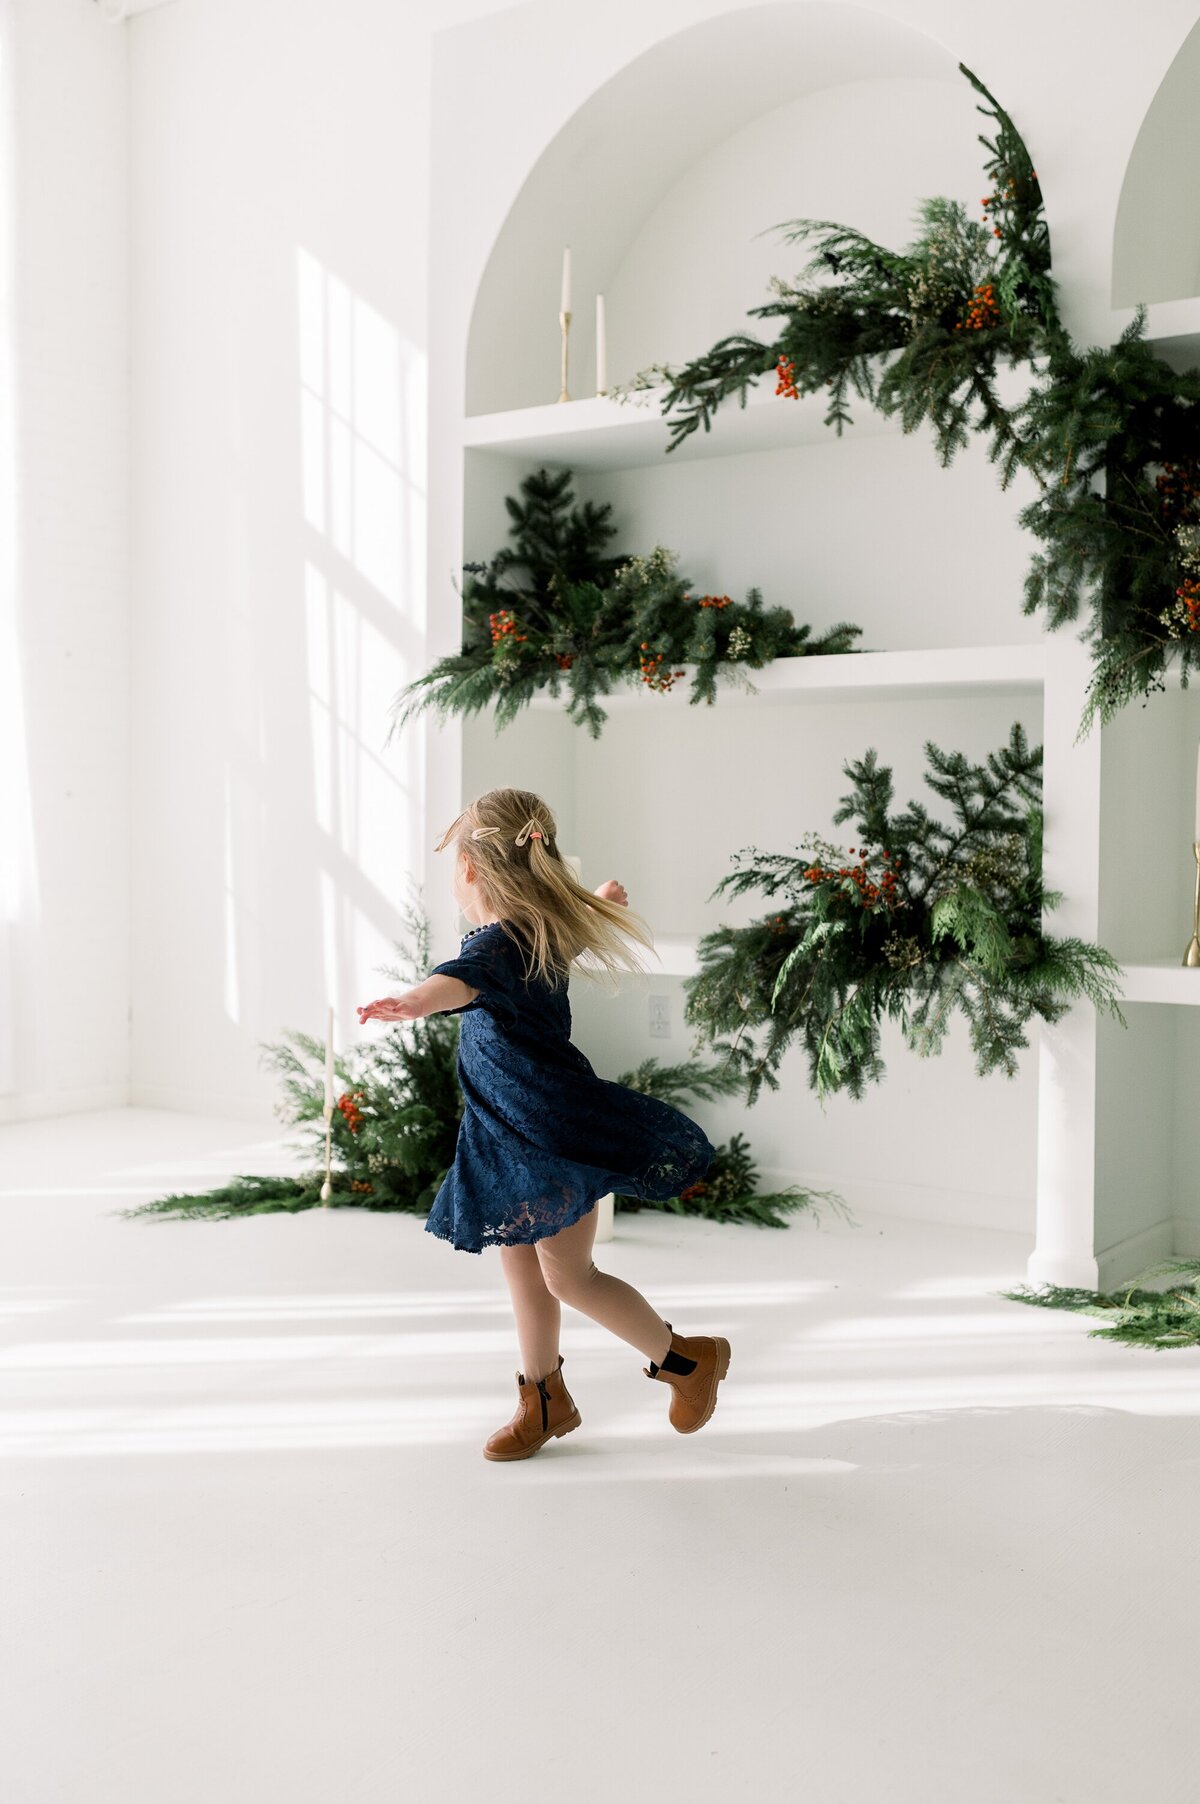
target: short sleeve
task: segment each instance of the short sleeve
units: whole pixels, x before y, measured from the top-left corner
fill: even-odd
[[[459,955],[436,966],[431,974],[455,978],[477,991],[478,995],[470,1002],[456,1009],[441,1011],[448,1014],[459,1014],[481,1007],[506,1019],[514,1020],[518,1013],[514,991],[519,955],[506,933],[498,931],[473,935],[465,941]]]

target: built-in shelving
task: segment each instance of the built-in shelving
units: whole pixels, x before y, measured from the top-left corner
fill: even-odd
[[[1200,969],[1186,967],[1177,959],[1124,964],[1122,981],[1123,999],[1127,1001],[1189,1006],[1200,1006]]]
[[[821,701],[854,695],[866,700],[890,694],[911,699],[963,697],[979,691],[1032,691],[1041,688],[1045,677],[1045,647],[1041,641],[1027,644],[869,652],[778,659],[760,669],[717,678],[722,705],[779,702],[809,697]],[[668,692],[651,694],[637,678],[600,699],[606,712],[634,707],[677,709],[690,706],[690,685],[682,679]],[[546,694],[535,697],[530,705],[537,710],[564,709],[566,700]]]
[[[1146,336],[1158,353],[1176,368],[1200,366],[1200,296],[1153,303],[1146,308]],[[1136,308],[1114,309],[1112,333],[1114,341],[1133,319]]]
[[[497,451],[534,462],[597,471],[660,465],[670,443],[669,423],[661,414],[662,389],[644,390],[624,401],[601,395],[465,418],[462,441],[464,449]],[[836,432],[825,424],[827,400],[823,393],[792,399],[776,395],[769,379],[748,390],[745,408],[736,399],[725,401],[710,432],[700,428],[669,454],[673,460],[722,456],[837,441]],[[871,436],[900,435],[899,421],[881,416],[868,402],[855,399],[852,406],[854,423],[845,433]]]

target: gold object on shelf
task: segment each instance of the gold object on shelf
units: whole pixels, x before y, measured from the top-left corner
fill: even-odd
[[[569,310],[560,312],[559,316],[561,331],[561,391],[557,401],[565,402],[571,399],[568,389],[568,354],[569,332],[572,315]]]
[[[1193,842],[1193,851],[1196,864],[1196,873],[1194,899],[1193,933],[1182,961],[1183,966],[1192,968],[1200,967],[1200,841]]]

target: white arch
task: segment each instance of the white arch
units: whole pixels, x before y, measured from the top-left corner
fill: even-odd
[[[1112,249],[1111,300],[1115,308],[1200,297],[1200,21],[1185,38],[1162,79],[1140,127],[1127,164],[1115,216]]]
[[[925,31],[865,7],[831,0],[777,0],[719,15],[661,39],[592,93],[538,156],[499,231],[475,296],[467,347],[467,412],[476,413],[520,405],[530,394],[529,349],[512,325],[541,311],[551,333],[562,245],[572,243],[576,290],[582,296],[602,287],[647,218],[693,162],[759,116],[820,89],[877,78],[918,77],[964,85],[955,55]],[[586,242],[577,242],[580,221],[586,222]]]

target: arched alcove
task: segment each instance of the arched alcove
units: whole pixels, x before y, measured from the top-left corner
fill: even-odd
[[[917,199],[948,191],[975,205],[981,164],[975,96],[948,49],[917,29],[858,6],[792,0],[718,16],[660,41],[595,92],[545,148],[505,219],[476,295],[467,354],[467,412],[477,414],[553,401],[558,391],[558,300],[562,246],[570,243],[573,257],[572,395],[592,393],[594,294],[609,295],[610,382],[626,379],[641,363],[679,354],[679,346],[655,336],[652,321],[671,318],[703,348],[706,334],[734,329],[744,308],[763,300],[767,275],[799,267],[796,251],[760,234],[781,218],[826,211],[893,238],[905,239]],[[838,131],[873,129],[888,160],[881,179],[864,181],[862,156],[853,160],[857,190],[838,179]],[[669,198],[678,190],[691,213],[690,237],[670,232]],[[703,236],[696,211],[698,182],[712,195]],[[684,293],[711,295],[710,308],[679,305]],[[660,233],[657,259],[645,236],[651,226]],[[756,138],[763,162],[746,161]],[[843,120],[831,94],[846,95]],[[642,305],[634,306],[635,264]]]
[[[1111,301],[1115,307],[1191,298],[1200,295],[1200,23],[1196,24],[1178,51],[1159,86],[1134,143],[1121,191],[1113,234]]]

